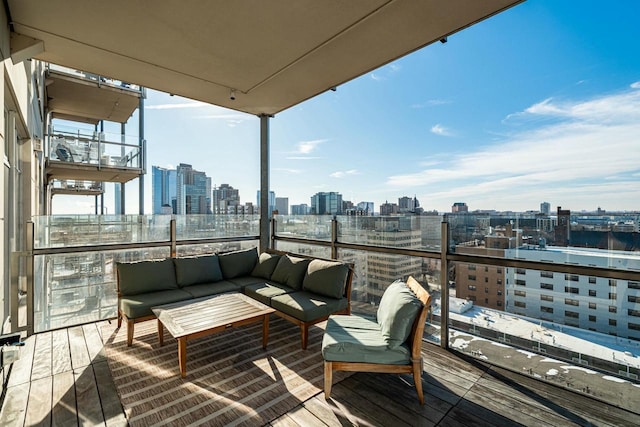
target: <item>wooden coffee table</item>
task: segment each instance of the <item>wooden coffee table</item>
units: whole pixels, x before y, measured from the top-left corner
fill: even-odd
[[[266,349],[268,340],[269,316],[275,310],[268,306],[240,293],[229,293],[206,297],[153,307],[152,309],[158,320],[158,333],[160,345],[163,345],[163,325],[178,342],[178,357],[181,376],[186,377],[186,344],[187,340],[201,337],[216,333],[230,328],[261,321],[263,322],[262,346]]]

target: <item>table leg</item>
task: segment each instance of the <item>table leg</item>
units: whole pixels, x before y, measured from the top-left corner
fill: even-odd
[[[182,377],[184,378],[186,375],[186,337],[183,337],[178,339],[178,355],[180,371]]]
[[[159,319],[157,321],[158,334],[159,344],[161,346],[163,346],[163,335],[164,330],[163,325]]]
[[[268,314],[263,316],[263,332],[262,343],[263,349],[266,349],[268,341],[269,331],[269,316]]]

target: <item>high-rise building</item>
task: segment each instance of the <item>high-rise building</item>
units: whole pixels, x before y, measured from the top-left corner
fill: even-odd
[[[373,216],[374,214],[374,202],[370,202],[362,201],[357,204],[357,206],[358,210],[362,211],[364,216]]]
[[[549,215],[550,213],[550,203],[548,202],[542,202],[540,205],[540,212],[545,215]]]
[[[240,204],[240,198],[239,191],[228,184],[221,184],[220,186],[213,189],[212,196],[212,209],[214,214],[222,214],[237,213],[238,207]]]
[[[162,214],[168,211],[167,207],[170,207],[172,213],[176,213],[176,199],[177,195],[176,170],[163,168],[158,166],[152,166],[152,210],[153,214]]]
[[[299,204],[297,205],[291,205],[291,215],[308,215],[310,210],[309,205],[305,204]]]
[[[205,173],[193,169],[191,165],[180,163],[176,169],[177,175],[177,209],[176,214],[202,214],[211,213],[211,198],[207,191],[211,186],[210,179],[206,177]]]
[[[342,194],[335,192],[320,192],[311,197],[311,213],[318,215],[338,215],[342,214]]]
[[[286,197],[276,197],[275,200],[275,208],[281,216],[282,215],[288,215],[289,213],[289,205],[288,198]]]
[[[452,205],[452,213],[455,213],[468,212],[468,206],[463,202],[457,202]]]
[[[380,209],[380,215],[385,216],[389,215],[398,214],[399,212],[399,208],[397,204],[385,202],[386,203],[381,204]]]
[[[272,213],[276,208],[276,199],[275,192],[271,191],[269,191],[268,198],[268,214],[270,218]],[[257,193],[257,201],[256,205],[258,210],[260,209],[260,190],[258,190]]]

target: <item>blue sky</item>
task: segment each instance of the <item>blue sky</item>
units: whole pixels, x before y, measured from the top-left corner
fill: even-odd
[[[373,201],[377,211],[381,203],[415,195],[426,210],[450,211],[453,202],[466,202],[471,209],[537,210],[543,201],[572,210],[640,210],[640,12],[640,2],[632,0],[609,2],[557,0],[531,0],[449,37],[447,44],[434,44],[275,116],[271,121],[271,188],[278,197],[288,197],[290,204],[310,203],[310,197],[318,191],[336,191],[352,202]],[[181,161],[207,173],[216,185],[227,183],[240,190],[241,202],[255,202],[259,181],[259,122],[257,117],[149,90],[145,111],[145,137],[148,143],[145,213],[151,213],[151,166],[175,167]],[[56,198],[53,212],[93,213],[93,198]],[[138,182],[127,183],[127,213],[138,213]],[[137,135],[137,115],[132,118],[126,132]],[[111,214],[112,190],[105,195]]]

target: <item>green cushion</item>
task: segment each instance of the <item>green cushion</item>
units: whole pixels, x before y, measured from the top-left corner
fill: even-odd
[[[261,283],[265,281],[264,279],[258,277],[248,276],[239,276],[229,280],[231,282],[235,284],[242,289],[243,289],[247,286],[252,284]]]
[[[303,291],[296,292],[275,296],[271,298],[271,307],[282,312],[305,322],[318,320],[326,317],[335,312],[345,310],[349,304],[347,298],[337,299]]]
[[[296,290],[300,290],[302,287],[302,283],[308,266],[311,259],[289,256],[291,255],[285,254],[287,255],[281,256],[271,276],[271,280],[287,286]]]
[[[339,262],[326,261],[314,259],[310,262],[303,280],[303,290],[335,298],[340,298],[344,296],[346,281],[349,272],[349,268],[346,264]]]
[[[175,276],[175,270],[173,260],[169,258],[161,261],[143,261],[131,263],[117,263],[120,293],[124,296],[140,294],[165,290],[177,289],[178,287]]]
[[[410,350],[405,344],[392,349],[387,346],[387,341],[382,335],[379,324],[373,319],[358,316],[340,315],[331,315],[327,322],[322,344],[322,353],[324,360],[333,361],[390,364],[408,364],[410,360]]]
[[[422,303],[408,287],[403,281],[396,281],[389,286],[385,291],[381,299],[377,312],[377,320],[381,327],[381,331],[387,342],[390,348],[396,348],[405,342],[411,333],[412,326],[416,316],[422,307]]]
[[[195,298],[219,294],[229,292],[240,292],[240,287],[234,283],[227,281],[223,280],[215,282],[202,284],[197,284],[181,288],[190,294]]]
[[[250,275],[258,259],[258,252],[256,247],[250,249],[237,251],[218,255],[220,265],[224,279],[231,279],[235,277]]]
[[[167,290],[150,293],[127,296],[120,298],[120,307],[128,319],[133,319],[153,315],[151,308],[160,305],[191,299],[192,295],[184,290],[178,289]]]
[[[262,282],[249,285],[244,288],[244,293],[248,296],[265,304],[270,305],[271,299],[276,296],[292,292],[295,290],[293,289],[281,284],[274,282]]]
[[[177,283],[181,287],[204,283],[210,283],[223,280],[222,271],[221,271],[217,255],[210,255],[208,256],[203,256],[184,258],[178,258],[174,259]]]
[[[276,254],[262,253],[259,257],[258,262],[251,273],[251,276],[259,277],[264,279],[269,280],[274,270],[277,265],[281,255]]]

